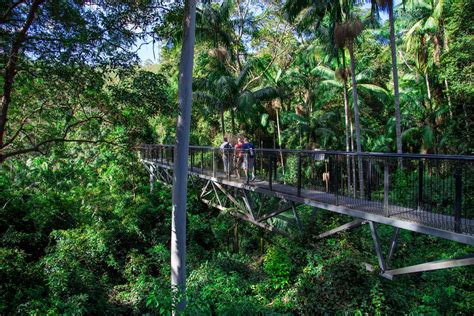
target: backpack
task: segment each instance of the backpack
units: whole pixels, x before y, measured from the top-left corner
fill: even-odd
[[[232,149],[233,147],[228,141],[224,146],[223,148],[226,149]]]

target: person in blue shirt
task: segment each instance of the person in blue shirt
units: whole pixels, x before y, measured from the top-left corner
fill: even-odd
[[[243,167],[248,180],[249,176],[250,177],[250,181],[254,181],[256,179],[255,176],[254,164],[255,154],[255,148],[253,144],[251,143],[247,137],[244,138],[244,143],[242,146],[242,148],[244,152],[244,158]]]

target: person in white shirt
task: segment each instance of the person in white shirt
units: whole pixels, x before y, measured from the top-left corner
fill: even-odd
[[[222,152],[222,156],[224,168],[224,172],[227,174],[229,174],[230,170],[230,165],[231,151],[233,148],[232,144],[229,142],[227,137],[224,137],[224,141],[220,146],[220,148]]]

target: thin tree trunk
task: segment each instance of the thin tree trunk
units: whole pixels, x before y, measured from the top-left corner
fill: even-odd
[[[221,126],[222,137],[225,137],[225,129],[224,114],[224,110],[221,106],[220,110],[220,114]]]
[[[357,85],[355,73],[355,60],[353,48],[353,43],[351,40],[348,46],[350,55],[350,59],[352,80],[353,103],[354,107],[355,124],[356,134],[356,139],[358,162],[359,180],[360,192],[360,196],[363,198],[365,194],[364,193],[363,167],[361,153],[362,152],[361,145],[360,125],[359,114],[358,102]]]
[[[179,299],[177,307],[177,311],[184,311],[186,304],[185,298],[186,278],[186,211],[189,143],[192,100],[192,79],[194,52],[195,34],[196,0],[186,0],[185,6],[183,26],[184,30],[184,37],[180,60],[178,97],[179,107],[176,132],[175,160],[172,197],[172,215],[171,238],[171,284],[173,288],[177,292]]]
[[[231,122],[232,134],[235,135],[236,133],[235,118],[235,116],[234,109],[231,109]]]
[[[470,136],[471,134],[471,130],[469,126],[470,125],[468,121],[468,117],[465,103],[463,101],[462,105],[464,117],[465,127],[466,125],[466,131],[467,139],[470,145],[471,142],[471,138]]]
[[[285,174],[285,170],[283,160],[283,155],[281,150],[282,148],[281,133],[279,121],[279,110],[277,109],[275,109],[276,113],[277,124],[278,142],[279,147],[280,151],[280,157],[282,169],[283,177]]]
[[[355,160],[354,156],[351,157],[352,163],[352,170],[353,190],[353,197],[355,198],[356,196],[357,186]],[[351,118],[350,119],[349,123],[350,125],[350,135],[351,147],[351,151],[354,152],[355,151],[353,130],[354,130]]]
[[[428,72],[426,70],[425,77],[425,82],[427,90],[427,93],[428,99],[430,103],[430,108],[431,106],[431,98],[432,100],[430,85],[428,76]]]
[[[349,122],[349,111],[348,92],[347,85],[346,68],[344,52],[344,50],[342,50],[342,56],[344,73],[343,88],[344,105],[345,115],[345,138],[346,152],[350,152],[349,127],[350,129]],[[346,157],[346,167],[348,186],[348,190],[350,191],[351,186],[350,163],[350,159],[348,155]]]
[[[3,90],[0,111],[0,151],[4,148],[4,139],[9,106],[11,102],[11,95],[13,88],[14,79],[16,75],[16,69],[19,58],[19,53],[22,45],[26,38],[27,33],[37,15],[40,6],[45,0],[34,0],[30,7],[25,21],[21,29],[16,35],[9,53],[4,72],[4,77]],[[0,152],[0,162],[2,164],[4,158]]]
[[[392,69],[394,89],[395,116],[396,120],[396,137],[397,153],[402,153],[401,123],[400,103],[399,92],[398,74],[397,63],[396,49],[395,36],[394,24],[393,7],[393,1],[391,0],[389,2],[389,13],[390,35],[390,43],[392,62]]]
[[[238,224],[237,222],[234,226],[234,230],[233,247],[233,251],[234,253],[238,253],[239,251],[239,239],[238,228]]]
[[[444,81],[446,89],[446,94],[448,102],[448,109],[450,116],[451,120],[453,118],[452,105],[449,89],[448,81],[446,77],[444,80]]]

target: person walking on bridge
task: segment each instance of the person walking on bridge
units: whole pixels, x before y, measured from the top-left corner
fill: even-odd
[[[235,160],[235,169],[237,178],[240,179],[240,169],[242,165],[243,161],[243,156],[242,147],[243,143],[242,138],[238,137],[237,142],[235,146],[235,150],[234,154]]]
[[[244,152],[244,161],[243,166],[247,179],[250,179],[250,181],[254,181],[256,179],[255,174],[254,166],[255,148],[253,144],[251,143],[247,137],[244,138],[244,143],[242,146],[242,148]]]
[[[226,175],[229,175],[230,169],[230,160],[231,154],[230,150],[233,148],[232,144],[228,141],[228,137],[224,137],[223,139],[224,141],[220,146],[220,147],[222,154],[223,163],[224,167],[224,171]]]

